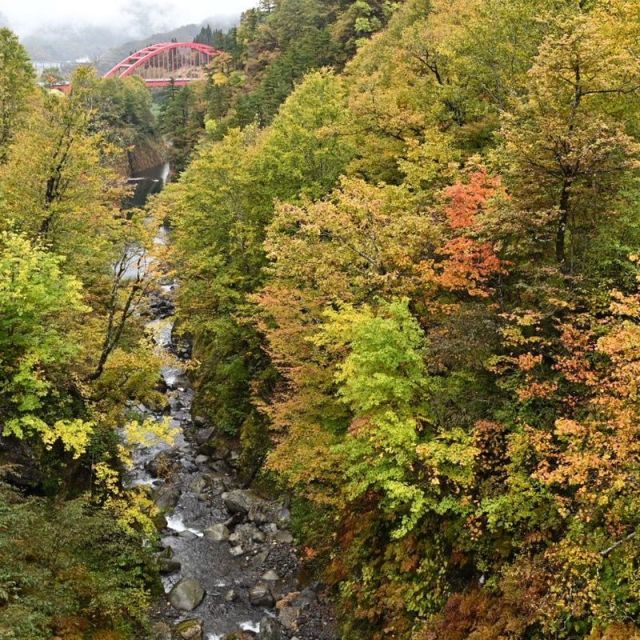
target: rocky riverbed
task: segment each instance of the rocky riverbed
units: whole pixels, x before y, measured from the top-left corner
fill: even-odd
[[[157,346],[172,356],[175,362],[163,368],[164,391],[167,400],[164,414],[140,410],[159,419],[168,415],[178,434],[173,444],[137,449],[129,483],[149,485],[155,502],[164,515],[158,564],[162,575],[165,597],[158,600],[153,612],[153,640],[246,640],[253,638],[268,640],[335,640],[337,636],[330,603],[321,585],[315,584],[301,586],[298,581],[299,565],[296,546],[289,528],[290,515],[284,501],[262,498],[240,484],[237,471],[238,454],[230,447],[216,447],[216,428],[191,415],[193,392],[185,373],[190,355],[188,346],[175,339],[172,316],[175,282],[166,280],[161,288],[150,297],[151,319],[148,328]]]

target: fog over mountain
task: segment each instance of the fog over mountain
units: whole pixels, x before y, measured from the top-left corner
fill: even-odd
[[[175,40],[192,40],[204,24],[208,24],[215,28],[227,29],[237,23],[239,16],[213,16],[201,22],[184,25],[167,31],[155,32],[149,31],[140,35],[127,33],[122,31],[103,27],[66,25],[62,29],[46,30],[24,37],[22,41],[34,61],[42,63],[59,63],[87,59],[96,63],[101,70],[107,69],[131,52],[144,47],[151,43]]]
[[[133,51],[143,48],[151,43],[171,41],[173,39],[180,41],[191,41],[204,25],[208,24],[213,28],[225,30],[237,24],[239,20],[239,16],[213,16],[197,24],[184,25],[170,31],[156,33],[122,43],[121,37],[119,44],[99,53],[95,61],[99,70],[105,72]]]
[[[241,12],[254,4],[253,0],[190,0],[189,4],[174,0],[142,0],[138,2],[116,0],[100,3],[89,3],[83,0],[29,0],[23,3],[12,0],[0,0],[0,25],[9,26],[18,33],[33,59],[39,62],[62,62],[80,59],[97,60],[110,49],[119,48],[125,43],[142,41],[157,41],[159,34],[173,36],[173,31],[179,28],[179,32],[176,36],[192,38],[203,23],[222,27],[229,26],[238,19]]]

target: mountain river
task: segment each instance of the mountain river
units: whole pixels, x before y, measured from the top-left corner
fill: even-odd
[[[166,353],[172,361],[162,368],[162,389],[166,399],[164,410],[155,412],[143,406],[136,408],[146,416],[161,420],[168,417],[177,434],[174,443],[137,447],[127,482],[131,485],[147,485],[157,505],[165,515],[158,558],[165,596],[157,598],[152,614],[154,640],[247,640],[251,638],[267,640],[337,640],[333,610],[321,584],[300,585],[298,556],[293,537],[288,529],[290,515],[284,500],[261,497],[241,486],[237,471],[238,453],[231,447],[215,447],[215,426],[192,414],[193,391],[187,375],[191,347],[176,336],[174,330],[174,298],[179,282],[167,275],[148,298],[150,318],[147,327],[157,349]],[[168,164],[132,177],[136,189],[131,204],[141,206],[149,195],[161,190],[169,174]],[[156,244],[170,243],[170,229],[164,225],[158,232]]]

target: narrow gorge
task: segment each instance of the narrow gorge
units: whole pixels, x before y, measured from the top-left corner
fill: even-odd
[[[248,640],[255,637],[264,640],[333,640],[338,637],[330,601],[321,583],[302,584],[296,546],[290,530],[290,514],[285,502],[257,495],[240,481],[238,470],[238,450],[227,446],[214,426],[209,426],[203,418],[192,415],[193,392],[188,375],[191,348],[189,342],[175,335],[174,299],[180,276],[173,278],[168,264],[160,264],[158,286],[151,291],[146,306],[151,316],[146,328],[164,361],[161,389],[165,396],[164,409],[156,412],[142,405],[134,407],[143,417],[159,422],[168,417],[173,434],[171,443],[155,442],[149,446],[137,445],[125,480],[130,487],[148,487],[160,512],[160,550],[156,556],[166,597],[159,597],[152,612],[154,634],[160,640]],[[167,164],[134,175],[130,181],[135,188],[133,202],[137,206],[144,206],[148,196],[159,192],[170,174]],[[172,236],[170,227],[164,223],[154,239],[154,245],[166,248]]]
[[[24,34],[0,27],[0,639],[12,640],[640,640],[640,2],[631,0],[260,0],[253,8],[233,2],[234,20],[186,23],[208,0],[90,3],[0,0],[0,14],[41,25],[65,11],[86,11],[84,30],[99,40],[125,22],[142,36],[113,50],[111,63],[89,58],[49,66]],[[161,6],[173,30],[153,35],[148,21]]]

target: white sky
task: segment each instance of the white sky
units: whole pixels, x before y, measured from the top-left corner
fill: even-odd
[[[155,30],[170,29],[189,23],[198,23],[208,17],[219,15],[231,15],[238,14],[243,10],[257,4],[256,0],[0,0],[0,13],[7,18],[11,28],[23,36],[42,26],[50,27],[59,24],[86,24],[100,26],[117,26],[129,31],[138,31],[142,23],[149,25]]]

